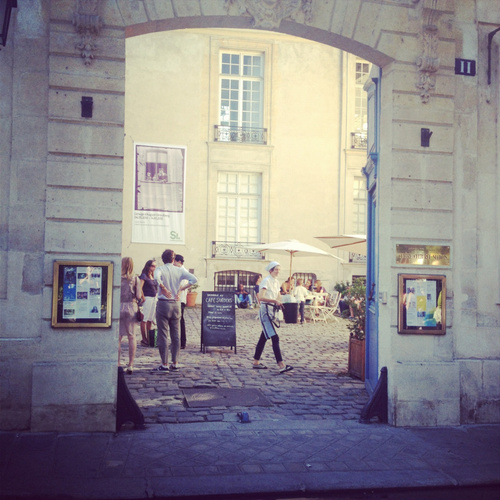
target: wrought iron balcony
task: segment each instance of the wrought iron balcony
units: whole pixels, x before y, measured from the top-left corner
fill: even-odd
[[[263,128],[233,127],[219,125],[215,125],[215,129],[214,140],[220,142],[234,142],[243,143],[262,144],[267,145],[267,129]]]
[[[367,148],[367,133],[353,132],[351,134],[351,148],[354,149],[362,149],[366,150]]]
[[[244,259],[253,259],[260,260],[264,259],[264,255],[257,251],[248,248],[249,243],[218,241],[212,241],[212,258]],[[252,243],[253,246],[259,243]]]

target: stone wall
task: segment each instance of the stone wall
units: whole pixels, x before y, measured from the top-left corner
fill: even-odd
[[[379,306],[379,364],[389,369],[391,423],[398,425],[436,425],[500,421],[499,358],[499,221],[498,126],[498,40],[493,41],[493,86],[486,85],[487,35],[500,25],[500,15],[495,0],[411,0],[396,2],[365,1],[303,2],[289,18],[262,16],[248,1],[106,0],[98,3],[67,0],[25,0],[14,13],[7,47],[0,52],[1,195],[0,280],[0,429],[62,430],[113,430],[116,393],[116,357],[123,170],[123,103],[125,58],[124,37],[171,29],[214,27],[272,29],[332,45],[366,58],[382,68],[380,171],[378,190],[380,258],[378,291],[389,294],[388,304]],[[452,244],[452,266],[439,272],[448,278],[446,336],[399,336],[396,329],[397,273],[407,270],[394,265],[396,242]],[[110,329],[52,329],[50,325],[52,290],[52,266],[55,259],[109,260],[115,263],[113,325]],[[453,70],[455,57],[478,59],[478,77],[456,77]],[[81,96],[94,98],[94,115],[91,120],[80,117]],[[430,148],[420,148],[420,129],[426,125],[433,131]],[[100,8],[79,19],[78,8]]]

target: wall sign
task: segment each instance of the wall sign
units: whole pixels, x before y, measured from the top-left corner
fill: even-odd
[[[186,147],[148,144],[135,144],[134,206],[132,224],[132,242],[144,243],[185,244],[185,189],[186,167]]]
[[[112,302],[113,262],[67,261],[55,261],[53,271],[52,327],[74,327],[83,328],[110,327],[111,323]]]
[[[455,75],[476,76],[476,60],[461,59],[457,58],[455,60]]]
[[[398,279],[398,333],[403,334],[445,334],[446,330],[446,277],[442,276],[409,274],[399,274]]]
[[[450,246],[432,245],[418,245],[396,244],[396,264],[399,265],[425,266],[450,267]]]
[[[206,353],[206,347],[213,346],[227,346],[234,347],[236,352],[236,332],[235,309],[235,296],[234,292],[227,292],[203,291],[202,296],[201,340],[201,350]]]

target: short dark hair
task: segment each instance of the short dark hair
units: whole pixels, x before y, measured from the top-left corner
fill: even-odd
[[[170,249],[166,249],[162,254],[162,260],[164,264],[173,262],[175,256],[175,252],[174,251]]]
[[[184,257],[182,255],[178,254],[176,254],[175,257],[175,261],[178,262],[184,263]]]

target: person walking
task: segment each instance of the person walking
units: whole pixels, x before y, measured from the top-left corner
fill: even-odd
[[[184,311],[186,306],[187,298],[187,289],[184,289],[180,294],[181,313],[180,324],[180,349],[185,349],[187,341],[185,324],[184,315]],[[176,254],[173,262],[174,266],[179,267],[185,270],[184,263],[184,258],[181,254]],[[187,280],[182,280],[181,286],[184,286],[187,282]]]
[[[128,337],[128,344],[129,362],[126,370],[128,374],[132,374],[136,351],[136,331],[138,304],[141,300],[142,296],[140,281],[138,276],[133,274],[134,263],[131,257],[122,257],[121,272],[120,312],[119,336],[118,359],[119,366],[121,362],[121,343],[124,336]]]
[[[260,307],[259,314],[262,327],[262,331],[256,347],[253,362],[253,369],[267,369],[267,367],[259,362],[266,343],[269,338],[272,342],[272,346],[275,357],[280,373],[284,373],[293,370],[293,366],[288,365],[284,363],[281,352],[279,342],[279,337],[274,326],[275,313],[282,307],[280,299],[280,285],[278,277],[281,268],[279,262],[273,261],[266,266],[266,270],[270,273],[267,277],[263,279],[260,285],[259,294]]]
[[[179,369],[178,364],[180,345],[179,333],[181,313],[180,298],[181,292],[197,282],[197,278],[192,274],[181,267],[177,267],[173,265],[176,253],[172,250],[168,249],[163,252],[162,257],[164,265],[156,268],[154,276],[158,284],[158,298],[156,314],[156,321],[158,330],[157,339],[157,343],[161,360],[161,364],[155,371],[162,372],[175,371]],[[168,361],[168,334],[170,334],[172,363],[169,368]],[[181,285],[182,280],[188,280],[185,284]]]
[[[154,278],[154,272],[156,268],[156,264],[154,260],[148,260],[143,269],[140,276],[142,296],[144,301],[143,306],[143,312],[144,316],[141,325],[141,337],[142,335],[141,345],[148,348],[150,344],[149,337],[152,324],[155,319],[156,313],[157,290],[158,286],[156,281]]]

